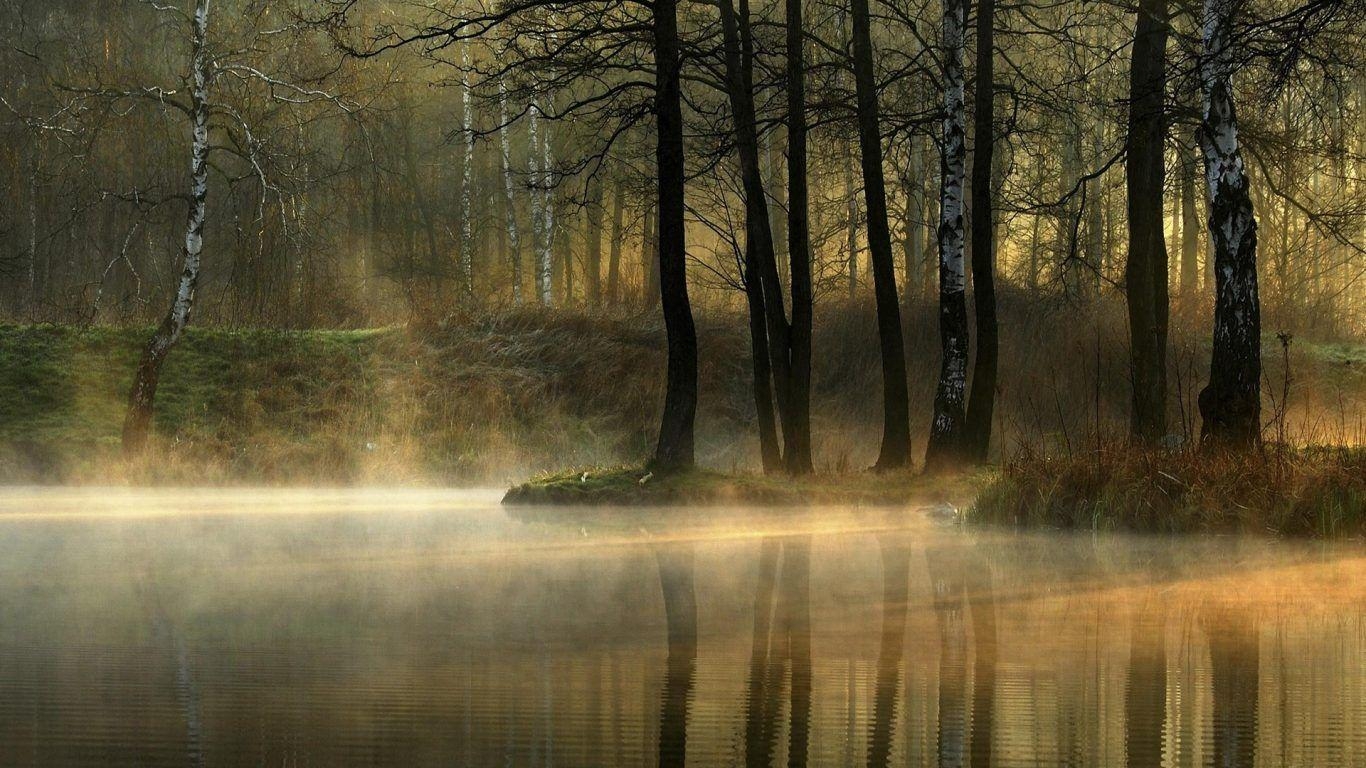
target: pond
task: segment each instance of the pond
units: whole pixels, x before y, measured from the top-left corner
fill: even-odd
[[[1366,766],[1366,548],[1359,543],[1317,544],[1216,537],[1171,538],[966,531],[917,509],[511,511],[491,491],[156,489],[8,489],[0,498],[0,766],[300,766],[975,765]]]

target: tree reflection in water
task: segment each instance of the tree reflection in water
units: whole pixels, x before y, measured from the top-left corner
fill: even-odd
[[[692,692],[697,654],[697,605],[694,584],[694,561],[692,545],[681,544],[656,548],[656,557],[666,616],[668,649],[660,725],[658,764],[663,768],[682,768],[686,763],[686,741],[689,703]]]

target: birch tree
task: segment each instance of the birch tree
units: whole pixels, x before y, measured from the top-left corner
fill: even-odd
[[[473,211],[472,207],[475,135],[473,128],[473,114],[471,92],[468,71],[470,63],[469,42],[465,41],[461,49],[462,68],[460,90],[462,113],[463,160],[460,203],[461,211],[461,278],[464,297],[468,300],[473,297]]]
[[[965,116],[963,59],[967,5],[966,0],[944,0],[942,16],[944,104],[941,132],[941,186],[938,236],[939,254],[939,325],[941,345],[941,366],[934,402],[934,408],[926,459],[927,467],[942,468],[951,462],[962,447],[968,348],[964,259],[965,219],[964,214]]]
[[[513,169],[511,153],[510,122],[507,107],[507,88],[504,79],[500,77],[498,82],[499,92],[499,136],[505,195],[504,199],[505,225],[508,241],[513,303],[519,305],[522,301],[522,265],[515,192],[515,173]]]
[[[1197,135],[1204,160],[1208,207],[1208,226],[1213,247],[1215,283],[1215,308],[1210,381],[1198,396],[1202,422],[1202,442],[1247,448],[1260,440],[1261,312],[1257,271],[1257,228],[1240,143],[1238,121],[1232,86],[1235,63],[1232,36],[1236,0],[1205,0],[1203,14],[1200,67],[1203,102],[1201,123]]]
[[[207,197],[209,141],[209,108],[210,90],[213,79],[207,43],[209,16],[209,0],[196,0],[191,19],[190,86],[190,103],[189,114],[191,126],[189,209],[184,238],[180,276],[171,308],[145,347],[135,373],[122,434],[123,448],[126,454],[140,453],[146,443],[162,366],[171,349],[179,342],[189,321],[199,280]]]

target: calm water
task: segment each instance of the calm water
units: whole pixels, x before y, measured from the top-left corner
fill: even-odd
[[[418,766],[787,765],[1366,766],[1366,548],[1210,538],[1169,539],[965,533],[917,514],[832,509],[798,513],[729,511],[711,520],[683,513],[666,525],[642,512],[637,522],[553,524],[510,517],[489,493],[8,490],[0,496],[0,766]]]

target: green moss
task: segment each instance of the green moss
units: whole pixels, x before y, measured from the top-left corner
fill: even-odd
[[[827,504],[896,505],[970,499],[984,475],[931,476],[908,473],[867,473],[794,477],[751,474],[728,474],[699,469],[661,474],[639,467],[581,469],[536,477],[507,491],[503,503],[512,505],[615,506],[710,506],[733,504],[756,506],[781,506]]]

